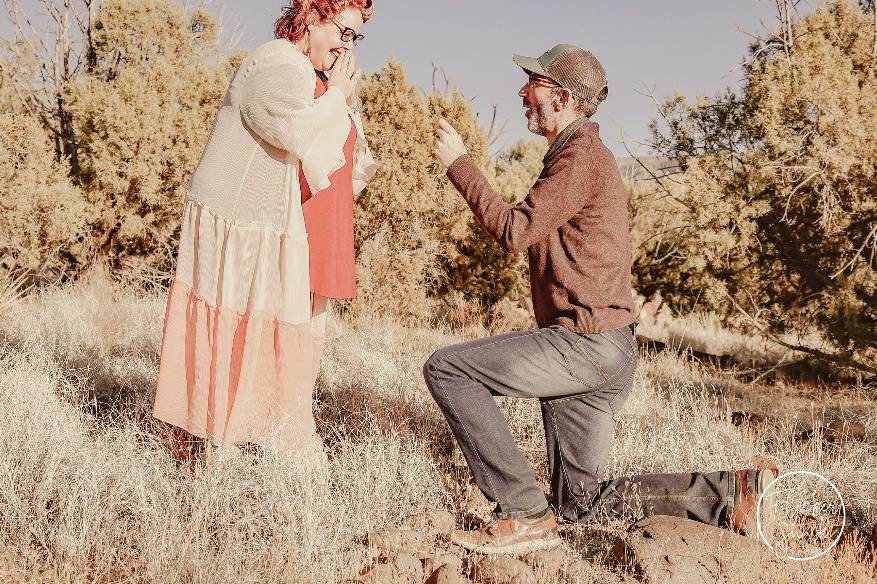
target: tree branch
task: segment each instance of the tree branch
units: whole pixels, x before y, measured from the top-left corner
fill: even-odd
[[[875,224],[871,231],[864,239],[861,246],[860,246],[851,260],[840,268],[835,274],[831,275],[832,280],[840,276],[843,272],[852,267],[861,256],[869,241],[877,235],[877,224]]]
[[[809,355],[828,362],[859,371],[877,375],[877,367],[856,361],[853,357],[846,355],[829,353],[799,344],[793,344],[782,340],[768,330],[762,325],[742,307],[739,304],[727,290],[724,290],[725,295],[742,315],[747,318],[761,335],[773,342],[790,350]]]

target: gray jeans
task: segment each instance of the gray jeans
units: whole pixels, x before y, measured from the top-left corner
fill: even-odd
[[[446,347],[433,354],[424,367],[426,383],[450,425],[475,480],[486,497],[497,504],[497,518],[519,517],[547,509],[548,503],[535,478],[534,472],[514,442],[507,423],[493,396],[540,399],[547,448],[552,504],[564,521],[586,522],[626,515],[642,516],[655,514],[681,516],[713,525],[725,525],[733,509],[736,478],[733,471],[643,475],[602,481],[613,437],[613,417],[621,410],[631,390],[638,349],[630,326],[599,334],[581,335],[557,325],[544,328],[505,334]]]

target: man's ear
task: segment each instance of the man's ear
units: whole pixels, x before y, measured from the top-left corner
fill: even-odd
[[[575,99],[570,89],[565,88],[561,88],[561,90],[558,102],[559,107],[558,111],[564,109],[572,103],[573,103]]]

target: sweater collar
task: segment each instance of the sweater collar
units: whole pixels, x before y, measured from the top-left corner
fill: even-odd
[[[548,151],[543,159],[543,164],[546,164],[557,155],[557,153],[561,150],[572,135],[580,128],[589,124],[593,125],[595,131],[598,127],[596,123],[591,123],[589,118],[585,117],[582,117],[569,124],[559,135]]]

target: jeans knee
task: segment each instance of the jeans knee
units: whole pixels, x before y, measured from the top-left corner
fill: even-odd
[[[449,360],[453,354],[453,350],[449,347],[445,347],[434,352],[425,363],[423,367],[423,374],[427,386],[436,401],[441,402],[444,398],[444,394],[443,387],[445,383],[455,376],[456,372],[453,362]]]
[[[432,395],[436,398],[436,391],[437,387],[436,378],[437,369],[440,362],[439,350],[430,356],[423,366],[423,376],[427,387]]]
[[[431,369],[432,369],[430,360],[427,360],[424,364],[422,370],[423,377],[425,381],[427,387],[432,393],[433,389],[433,385],[431,377]]]

